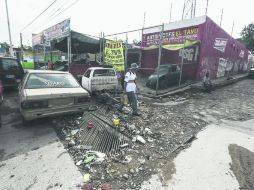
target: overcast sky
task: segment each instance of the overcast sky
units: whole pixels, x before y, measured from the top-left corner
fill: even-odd
[[[23,43],[27,45],[31,45],[31,33],[37,33],[48,27],[68,18],[71,18],[71,29],[75,30],[82,33],[98,36],[102,32],[109,34],[142,28],[144,17],[144,12],[146,12],[145,27],[156,25],[169,22],[170,16],[170,5],[173,5],[171,22],[181,20],[183,4],[184,0],[128,0],[124,1],[118,0],[57,0],[56,3],[29,27],[22,31],[24,38]],[[233,22],[235,22],[233,36],[238,37],[240,36],[240,32],[244,26],[254,21],[253,10],[254,4],[254,0],[243,0],[239,1],[235,0],[209,0],[208,16],[218,24],[220,23],[221,12],[223,8],[224,10],[222,26],[228,33],[231,33]],[[9,11],[11,27],[12,38],[14,45],[19,45],[19,34],[22,28],[26,25],[49,5],[55,0],[8,0]],[[0,42],[9,42],[7,24],[5,5],[5,0],[0,0]],[[200,16],[205,14],[206,0],[197,0],[196,16]],[[74,3],[74,5],[67,10],[63,12],[62,11]],[[141,34],[135,33],[135,37]]]

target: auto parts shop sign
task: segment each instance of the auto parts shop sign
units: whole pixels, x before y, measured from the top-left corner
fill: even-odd
[[[118,71],[124,71],[124,59],[123,48],[123,44],[121,40],[115,41],[110,40],[106,40],[104,54],[105,52],[105,63],[109,65],[111,65]]]

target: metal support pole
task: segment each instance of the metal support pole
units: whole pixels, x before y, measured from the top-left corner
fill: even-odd
[[[222,9],[220,21],[220,27],[222,23],[222,22],[224,9]]]
[[[172,3],[171,1],[170,11],[170,15],[169,24],[171,22],[172,14]]]
[[[125,74],[127,70],[127,65],[128,67],[127,63],[128,59],[127,61],[128,51],[128,33],[126,33],[126,37],[125,48],[125,54],[124,67]]]
[[[181,66],[180,74],[179,83],[179,87],[181,85],[182,77],[183,63],[184,57],[185,45],[185,41],[184,43],[184,47],[183,45],[182,53]]]
[[[158,93],[159,79],[159,71],[161,60],[162,45],[163,41],[164,24],[162,24],[161,28],[162,26],[162,29],[160,35],[159,49],[158,60],[157,75],[156,92],[156,96]]]
[[[186,4],[186,0],[184,0],[183,10],[182,15],[182,21],[184,19],[185,9]]]
[[[100,38],[100,55],[99,53],[100,59],[100,64],[102,61],[102,31],[99,36],[100,36],[99,40]]]
[[[102,50],[103,55],[102,57],[103,59],[102,60],[104,64],[105,62],[105,54],[104,50],[105,46],[105,41],[104,43],[105,39],[105,35],[103,31],[102,35],[103,39],[102,37],[102,48],[103,52]]]
[[[67,39],[67,45],[68,59],[68,68],[70,68],[71,60],[71,36],[68,36]]]
[[[12,58],[14,56],[13,52],[13,48],[11,34],[10,24],[9,20],[9,16],[8,7],[7,0],[5,0],[6,8],[7,19],[8,29],[9,34],[10,48],[10,54]]]
[[[20,55],[20,60],[22,63],[23,59],[23,48],[22,37],[22,33],[20,33],[20,50],[21,48]]]
[[[45,40],[43,45],[44,57],[44,70],[46,70],[46,47]]]

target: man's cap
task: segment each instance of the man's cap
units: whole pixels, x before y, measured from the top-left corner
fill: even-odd
[[[130,70],[131,69],[136,69],[140,67],[136,64],[138,63],[132,63],[131,66]]]

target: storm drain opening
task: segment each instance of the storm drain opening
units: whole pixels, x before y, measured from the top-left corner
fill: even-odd
[[[110,125],[110,120],[106,119],[105,118],[101,119],[102,115],[98,116],[97,114],[91,113],[85,113],[82,118],[80,125],[81,130],[80,133],[80,144],[85,146],[90,147],[90,150],[102,152],[111,155],[119,153],[119,152],[123,146],[127,145],[126,147],[130,146],[130,138],[129,138],[125,135],[119,132],[116,127]]]

